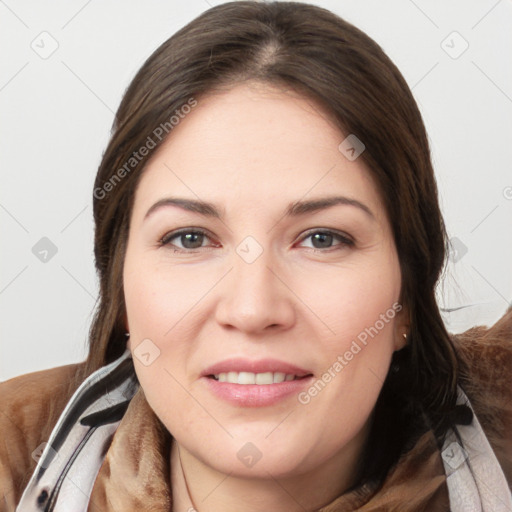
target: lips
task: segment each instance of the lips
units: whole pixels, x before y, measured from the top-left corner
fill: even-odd
[[[234,358],[219,362],[205,369],[201,374],[202,380],[209,391],[215,396],[237,407],[258,407],[271,406],[281,401],[292,397],[300,392],[311,383],[313,376],[312,372],[290,363],[272,359],[254,361],[238,358]]]
[[[286,374],[282,372],[265,372],[261,373],[243,372],[235,372],[223,372],[219,374],[216,374],[212,377],[219,382],[228,382],[233,384],[252,385],[250,384],[265,385],[274,384],[286,381],[297,380],[295,379],[302,378],[292,374]]]
[[[201,376],[208,377],[218,377],[222,374],[256,374],[254,375],[271,373],[274,374],[285,374],[285,381],[287,376],[292,376],[295,378],[301,378],[312,374],[312,372],[290,363],[273,359],[265,359],[253,361],[241,358],[232,358],[220,362],[208,367],[202,372]]]

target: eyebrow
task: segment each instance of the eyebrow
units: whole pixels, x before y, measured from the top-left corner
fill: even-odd
[[[283,216],[292,217],[296,217],[326,209],[338,205],[346,205],[355,207],[366,213],[372,220],[377,220],[371,209],[363,203],[355,199],[342,196],[330,196],[306,201],[297,201],[289,204]],[[222,219],[223,215],[218,207],[213,203],[197,200],[175,197],[167,197],[158,201],[149,208],[145,215],[144,220],[146,219],[156,211],[162,208],[173,206],[208,217]]]

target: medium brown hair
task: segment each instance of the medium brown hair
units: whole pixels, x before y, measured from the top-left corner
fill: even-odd
[[[166,137],[156,141],[156,148],[136,162],[130,160],[152,135],[191,99],[249,80],[254,80],[295,90],[313,100],[335,119],[343,135],[354,134],[367,146],[361,156],[377,185],[391,225],[402,274],[401,302],[410,311],[410,329],[407,349],[397,352],[377,404],[369,449],[361,461],[360,480],[382,478],[403,450],[404,432],[416,433],[431,426],[440,437],[446,431],[448,414],[454,409],[457,380],[457,357],[441,317],[435,297],[435,287],[442,271],[447,249],[447,237],[438,202],[438,194],[425,127],[413,96],[400,72],[379,46],[363,32],[326,9],[304,3],[236,1],[219,5],[204,12],[163,43],[145,62],[127,89],[117,112],[110,139],[97,173],[94,196],[95,256],[100,285],[99,303],[90,332],[89,355],[76,382],[122,355],[126,347],[123,266],[135,191],[144,168]],[[425,420],[414,432],[409,420],[418,415]],[[112,178],[124,166],[126,171],[118,181]]]

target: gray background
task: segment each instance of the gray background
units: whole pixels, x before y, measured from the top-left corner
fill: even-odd
[[[1,177],[0,200],[0,380],[37,370],[80,361],[86,357],[86,340],[98,289],[93,259],[92,189],[95,173],[109,136],[114,113],[131,78],[150,53],[178,29],[206,9],[221,2],[211,0],[120,2],[91,0],[39,2],[0,0],[0,40],[3,61],[0,70],[0,133]],[[454,249],[438,293],[441,307],[451,310],[443,313],[449,331],[458,332],[476,324],[492,324],[503,314],[512,298],[512,63],[512,4],[511,0],[443,1],[326,1],[310,2],[330,9],[365,31],[383,47],[405,76],[420,106],[430,137],[444,216]]]

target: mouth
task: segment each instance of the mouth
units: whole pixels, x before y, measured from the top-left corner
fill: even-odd
[[[206,389],[216,397],[237,407],[265,407],[272,406],[284,400],[292,398],[305,389],[313,380],[313,373],[290,363],[274,359],[252,360],[241,358],[232,358],[212,365],[203,371],[201,375],[203,382],[207,385]]]
[[[268,385],[304,379],[313,375],[312,374],[298,375],[290,373],[278,372],[267,372],[257,373],[241,371],[240,372],[230,371],[207,375],[207,377],[216,381],[243,385]]]
[[[302,379],[307,376],[311,376],[312,372],[288,362],[276,359],[268,359],[252,360],[238,357],[234,357],[218,362],[207,368],[201,374],[201,376],[210,378],[220,382],[245,385],[251,384],[262,385],[267,385]]]

